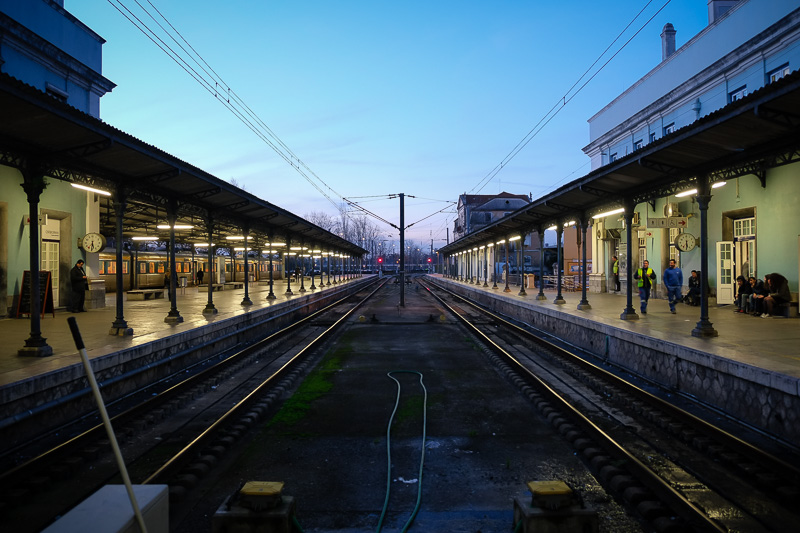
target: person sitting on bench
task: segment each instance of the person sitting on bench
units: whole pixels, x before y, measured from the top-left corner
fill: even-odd
[[[684,299],[689,305],[696,306],[700,304],[701,282],[697,271],[692,269],[691,275],[688,281],[688,292]]]
[[[767,280],[769,288],[769,293],[764,299],[764,304],[767,312],[761,315],[763,319],[773,316],[776,308],[791,301],[791,294],[788,285],[788,281],[785,277],[778,273],[772,273],[767,276]]]

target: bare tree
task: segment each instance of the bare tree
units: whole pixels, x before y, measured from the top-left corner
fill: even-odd
[[[334,233],[336,232],[338,225],[338,221],[332,216],[324,212],[313,211],[302,216],[303,218],[325,230]]]
[[[229,181],[230,184],[244,191],[246,191],[247,190],[245,185],[237,180],[237,179],[232,177]]]

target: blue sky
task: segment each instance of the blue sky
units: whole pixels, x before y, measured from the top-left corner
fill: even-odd
[[[336,204],[341,194],[398,225],[398,201],[380,198],[397,192],[416,197],[406,199],[406,224],[411,224],[445,207],[463,192],[489,194],[505,191],[538,197],[589,172],[591,166],[580,148],[588,144],[588,119],[661,61],[660,31],[668,21],[675,25],[679,47],[707,25],[707,0],[574,2],[528,1],[407,1],[403,2],[234,0],[226,2],[206,0],[138,0],[149,9],[151,2],[254,112],[326,185],[317,183]],[[127,20],[106,0],[66,0],[64,7],[105,39],[103,74],[118,86],[101,100],[101,118],[112,125],[225,180],[234,179],[253,194],[302,216],[312,211],[337,212],[333,204]],[[599,64],[603,63],[667,2],[666,7],[486,185],[479,186],[562,97],[641,9],[646,9]],[[451,209],[412,226],[406,237],[443,246],[456,209]],[[120,0],[137,14],[142,15],[134,0]],[[386,236],[397,231],[379,223]]]

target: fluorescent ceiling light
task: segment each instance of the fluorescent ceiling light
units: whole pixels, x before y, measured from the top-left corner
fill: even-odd
[[[518,240],[522,237],[520,236],[516,236],[511,238],[510,237],[509,242]]]
[[[207,243],[195,243],[194,245],[195,247],[204,248],[209,247],[209,244]],[[214,243],[211,243],[210,246],[214,246]]]
[[[226,240],[245,240],[245,237],[240,235],[237,235],[233,236],[225,236]]]
[[[174,227],[175,230],[178,230],[191,229],[195,226],[191,225],[182,225],[176,224]],[[160,224],[162,225],[157,225],[157,229],[170,229],[171,227],[170,225],[164,224]]]
[[[98,194],[106,196],[110,196],[113,194],[110,192],[93,188],[83,185],[75,183],[71,183],[71,186],[78,189],[84,190]]]
[[[157,241],[159,237],[143,236],[135,236],[131,238],[134,241]]]
[[[592,218],[594,219],[603,218],[607,216],[613,215],[615,214],[624,213],[625,209],[623,208],[619,208],[613,210],[595,215]]]
[[[680,193],[675,194],[676,199],[677,198],[689,196],[698,193],[697,189],[692,189],[690,190],[684,191]],[[725,181],[720,181],[712,184],[711,189],[723,187],[727,182]]]
[[[554,226],[551,226],[545,229],[548,230],[557,230],[557,226],[556,225],[552,225]]]

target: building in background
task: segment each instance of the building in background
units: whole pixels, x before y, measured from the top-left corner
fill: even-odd
[[[481,229],[529,203],[531,197],[524,195],[519,195],[503,192],[497,195],[475,195],[463,194],[459,196],[457,206],[457,217],[454,223],[453,240],[457,240],[465,235]]]
[[[707,3],[709,25],[680,48],[676,48],[676,34],[680,29],[680,23],[664,25],[661,35],[662,61],[624,92],[589,119],[590,142],[583,150],[591,159],[593,170],[628,155],[769,84],[796,70],[800,64],[800,8],[795,0],[756,0],[726,1],[712,0]],[[715,184],[709,210],[709,237],[711,248],[709,259],[709,284],[719,303],[731,303],[737,275],[762,275],[779,271],[788,278],[793,292],[798,288],[798,230],[800,214],[796,207],[800,197],[800,167],[795,158],[789,157],[754,173],[741,172]],[[684,196],[677,191],[674,195],[637,206],[634,222],[634,269],[646,258],[658,272],[672,259],[676,259],[685,272],[700,268],[699,247],[680,252],[674,244],[681,231],[699,235],[698,207],[692,194]],[[603,291],[609,287],[611,255],[619,255],[623,269],[627,261],[621,214],[595,220],[592,244],[595,270],[590,283],[594,290]],[[648,219],[685,216],[689,225],[685,230],[648,227]]]

